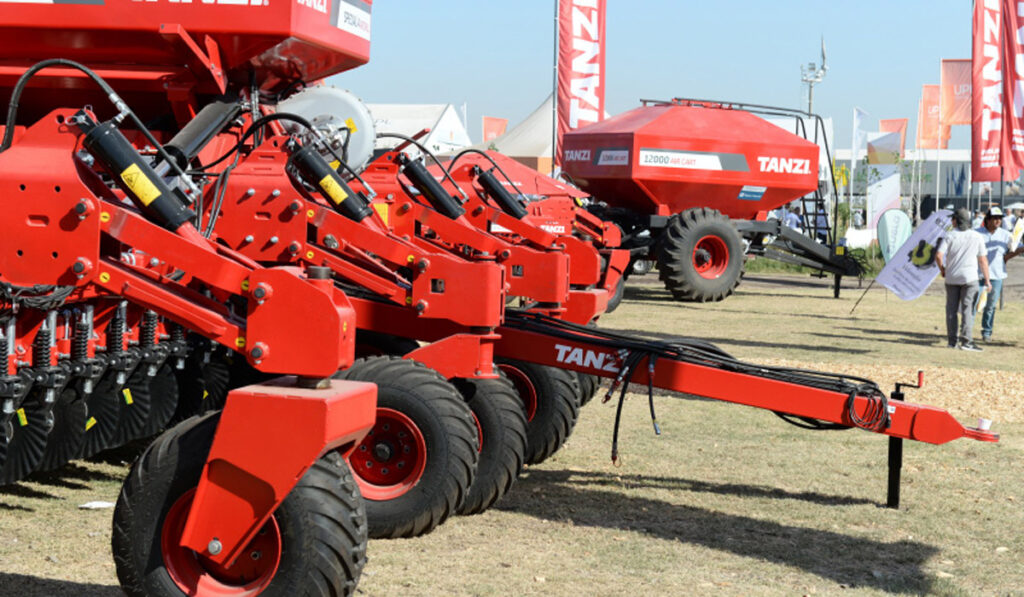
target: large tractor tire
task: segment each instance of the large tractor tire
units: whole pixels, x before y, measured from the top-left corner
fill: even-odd
[[[508,359],[496,359],[500,369],[512,382],[523,403],[527,419],[527,441],[526,464],[539,464],[551,456],[562,446],[573,430],[579,414],[580,402],[580,389],[576,374],[571,371]]]
[[[657,257],[660,278],[676,300],[696,302],[720,301],[733,292],[740,282],[745,264],[744,249],[741,237],[727,217],[716,210],[708,208],[692,208],[672,217],[659,242]]]
[[[47,438],[53,426],[52,405],[45,404],[40,390],[32,390],[10,421],[10,425],[0,430],[4,437],[0,437],[0,485],[12,484],[21,480],[36,470],[42,461],[47,443]]]
[[[624,295],[626,280],[626,276],[621,276],[618,281],[613,292],[610,296],[604,313],[610,313],[615,311],[622,302]]]
[[[336,375],[343,379],[376,383],[378,387],[377,419],[373,428],[349,456],[349,461],[367,505],[370,537],[375,538],[402,538],[423,535],[433,530],[461,507],[472,484],[477,468],[479,435],[470,409],[456,388],[439,374],[419,363],[390,355],[356,360],[354,366]]]
[[[358,488],[343,458],[335,452],[323,456],[310,468],[232,566],[225,568],[178,544],[203,466],[211,446],[220,413],[212,413],[184,421],[158,437],[136,461],[123,485],[114,513],[112,546],[118,578],[124,591],[130,596],[235,595],[289,596],[294,595],[353,595],[366,558],[367,524]]]
[[[600,387],[601,381],[600,377],[593,375],[579,372],[575,372],[577,377],[580,390],[580,407],[584,406],[592,400]]]
[[[43,457],[37,470],[42,471],[52,471],[62,467],[71,460],[77,457],[81,450],[86,430],[86,425],[88,416],[86,403],[78,388],[74,385],[66,388],[59,394],[53,409],[53,428],[48,436]]]
[[[479,445],[479,461],[476,476],[464,502],[458,513],[464,515],[482,513],[488,509],[510,490],[521,472],[524,462],[527,443],[527,425],[522,404],[511,381],[504,377],[496,379],[458,379],[453,382],[465,398],[473,414],[480,436]]]

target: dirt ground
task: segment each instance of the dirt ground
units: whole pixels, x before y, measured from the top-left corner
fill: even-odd
[[[412,540],[372,541],[359,593],[367,595],[616,595],[629,594],[802,595],[1024,595],[1024,417],[1021,413],[1020,347],[1024,345],[1024,286],[1014,284],[996,321],[995,341],[976,354],[945,349],[941,288],[910,304],[873,288],[851,315],[851,309],[863,291],[851,280],[836,301],[824,281],[804,276],[749,275],[735,296],[717,304],[687,305],[671,302],[654,275],[631,279],[622,308],[601,320],[603,326],[658,338],[693,336],[709,339],[740,359],[874,377],[885,390],[924,369],[925,387],[911,392],[907,399],[948,409],[967,425],[985,416],[1003,436],[998,445],[962,440],[939,446],[909,442],[906,446],[901,510],[885,509],[886,438],[863,431],[811,432],[788,426],[766,411],[658,392],[656,403],[662,435],[653,434],[645,395],[631,394],[623,413],[620,467],[608,459],[615,408],[597,399],[585,408],[570,440],[551,460],[529,468],[508,496],[485,514],[453,519],[430,535]],[[131,452],[120,452],[0,490],[0,595],[119,595],[109,550],[110,510],[82,510],[78,506],[93,500],[114,501]],[[1010,274],[1024,283],[1024,269]]]

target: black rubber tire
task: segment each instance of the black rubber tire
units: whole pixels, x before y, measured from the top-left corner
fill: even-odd
[[[583,373],[577,371],[576,374],[580,390],[580,407],[584,406],[590,402],[596,394],[601,384],[601,378],[594,375]]]
[[[179,391],[176,378],[171,367],[168,363],[164,363],[153,377],[149,378],[148,389],[151,399],[151,405],[149,415],[143,428],[141,437],[151,437],[161,432],[168,425],[176,411],[178,402]]]
[[[636,259],[631,263],[630,269],[631,275],[637,275],[642,276],[648,274],[654,267],[654,261],[646,259]]]
[[[129,377],[125,386],[118,390],[116,396],[121,402],[118,423],[111,443],[108,448],[120,447],[136,439],[144,437],[145,428],[152,406],[152,397],[149,390],[150,377],[146,374],[145,365],[139,365]]]
[[[70,385],[60,393],[53,409],[54,425],[47,438],[47,442],[42,460],[36,470],[41,471],[52,471],[60,468],[73,459],[77,457],[81,450],[86,431],[85,427],[88,416],[86,403],[78,388]]]
[[[503,376],[497,379],[457,379],[452,381],[465,398],[475,418],[481,432],[479,458],[476,476],[464,502],[458,513],[462,515],[478,514],[487,510],[509,491],[520,474],[524,464],[527,441],[527,424],[521,401],[511,381]]]
[[[605,313],[610,313],[615,311],[621,303],[623,299],[626,280],[625,276],[621,276],[617,283],[614,291],[609,298]]]
[[[230,372],[227,363],[224,359],[223,349],[210,350],[202,344],[191,344],[189,354],[185,360],[185,368],[174,371],[178,387],[178,401],[172,422],[177,422],[194,416],[223,408],[229,388]],[[203,357],[209,352],[209,360]]]
[[[85,397],[85,402],[87,410],[87,417],[85,425],[85,432],[78,458],[89,458],[108,448],[114,447],[114,439],[120,417],[121,408],[124,403],[118,386],[116,382],[116,372],[108,371],[96,384],[92,392]]]
[[[407,338],[366,330],[358,330],[356,337],[356,357],[361,358],[384,355],[395,356],[403,356],[419,348],[418,342]]]
[[[366,516],[356,484],[343,459],[335,452],[319,459],[305,474],[274,514],[281,534],[280,566],[261,596],[316,595],[353,595],[366,559]],[[180,596],[182,592],[171,579],[164,564],[160,536],[166,515],[177,499],[196,486],[211,445],[220,413],[211,413],[178,424],[157,438],[134,464],[122,487],[114,513],[112,547],[117,573],[122,589],[130,596]]]
[[[0,441],[0,486],[18,482],[36,470],[42,461],[47,442],[47,437],[53,425],[52,405],[45,405],[40,390],[32,390],[20,408],[24,418],[24,425],[17,412],[11,419],[13,433],[8,442]]]
[[[516,369],[529,380],[535,390],[537,402],[536,411],[527,423],[527,439],[526,464],[539,464],[548,458],[559,449],[570,435],[577,421],[580,405],[580,389],[575,372],[509,359],[500,358],[495,361],[504,368]],[[514,375],[511,379],[516,382]]]
[[[676,300],[696,302],[720,301],[731,294],[740,283],[745,265],[744,247],[741,237],[727,217],[712,208],[691,208],[673,216],[661,237],[656,251],[660,279]],[[704,237],[714,237],[727,251],[727,262],[722,272],[713,279],[703,277],[695,268],[694,259],[698,244]]]
[[[371,538],[396,538],[420,536],[431,531],[446,520],[462,506],[475,475],[478,461],[478,432],[470,410],[456,388],[436,372],[419,363],[390,356],[380,356],[357,360],[350,369],[337,373],[338,378],[376,383],[378,387],[378,408],[394,410],[408,417],[423,435],[427,457],[424,470],[416,485],[393,499],[376,500],[364,490]],[[353,452],[350,459],[359,457],[361,444]],[[359,481],[360,469],[355,465],[353,471]],[[368,436],[367,443],[373,440]]]

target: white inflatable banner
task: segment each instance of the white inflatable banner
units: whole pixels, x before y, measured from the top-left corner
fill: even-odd
[[[877,282],[883,285],[903,300],[912,300],[920,297],[939,273],[935,260],[935,254],[939,242],[951,227],[951,210],[939,210],[922,222],[910,237],[895,253],[878,275]]]

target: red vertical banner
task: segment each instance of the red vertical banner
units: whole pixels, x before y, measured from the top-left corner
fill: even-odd
[[[559,23],[557,77],[557,151],[554,157],[556,165],[561,165],[562,138],[566,132],[601,120],[605,111],[605,26],[606,0],[559,0]]]
[[[1014,169],[1024,168],[1024,45],[1021,38],[1024,33],[1021,28],[1024,23],[1024,3],[1011,0],[1003,0],[1004,25],[1005,69],[1003,90],[1004,98],[1003,142],[1002,146],[1003,160],[1008,166]],[[1006,171],[1005,176],[1006,180],[1014,180],[1018,177]]]
[[[974,7],[972,41],[972,181],[1000,181],[1001,148],[1003,136],[1003,111],[1002,48],[1003,44],[1002,3],[1007,0],[977,0]],[[1011,180],[1016,178],[1016,172],[1005,172],[1005,176]]]
[[[950,126],[940,126],[939,113],[939,103],[940,87],[936,85],[923,85],[918,117],[916,145],[917,149],[926,149],[947,148],[950,135]]]
[[[879,132],[898,132],[900,135],[899,157],[903,158],[905,153],[906,135],[908,124],[908,119],[880,119],[879,124]]]
[[[943,59],[941,63],[940,91],[940,121],[942,125],[967,125],[971,123],[972,60],[949,60]]]

